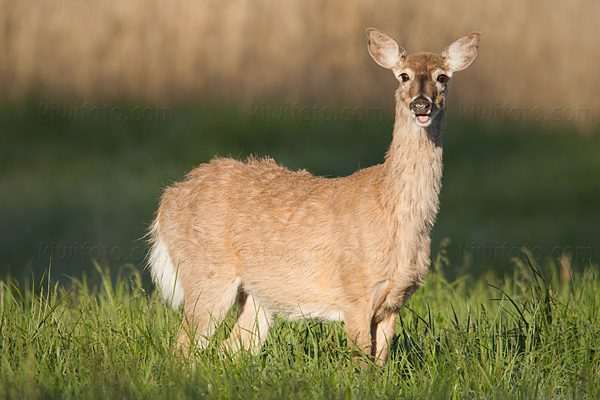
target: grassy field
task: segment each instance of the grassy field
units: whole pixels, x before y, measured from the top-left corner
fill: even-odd
[[[0,237],[0,398],[402,398],[509,399],[600,398],[598,264],[600,260],[600,105],[598,95],[598,0],[481,3],[435,0],[426,6],[415,0],[305,2],[177,0],[165,5],[146,1],[0,0]],[[366,50],[365,27],[383,28],[410,52],[426,50],[439,52],[459,35],[472,30],[482,31],[481,50],[472,68],[453,79],[444,138],[444,173],[440,213],[432,234],[433,254],[440,249],[427,282],[402,312],[390,361],[385,368],[362,371],[346,348],[341,324],[277,322],[261,355],[232,358],[212,347],[187,359],[172,355],[181,315],[163,307],[144,270],[147,247],[144,237],[164,187],[183,178],[187,171],[215,156],[269,156],[292,169],[305,168],[318,175],[341,176],[381,162],[391,139],[394,77],[371,61]],[[233,317],[216,336],[224,337]]]
[[[406,398],[505,399],[600,398],[600,324],[597,255],[600,230],[599,135],[582,136],[569,128],[466,122],[451,114],[444,133],[445,166],[440,215],[434,231],[434,262],[425,287],[415,294],[401,313],[389,363],[383,369],[361,370],[347,349],[342,324],[290,323],[278,320],[260,356],[243,355],[233,358],[218,351],[216,345],[187,359],[172,354],[182,315],[164,307],[142,269],[147,246],[141,239],[157,205],[162,188],[198,164],[218,154],[243,158],[250,154],[269,155],[291,168],[306,168],[320,175],[339,176],[380,162],[390,141],[392,120],[386,112],[377,120],[319,121],[261,121],[252,111],[196,106],[174,108],[172,119],[145,121],[102,121],[50,118],[38,104],[1,108],[0,117],[4,129],[0,139],[0,256],[3,277],[0,288],[0,398]],[[224,337],[233,320],[231,315],[216,339]],[[119,105],[126,116],[137,105]],[[531,248],[526,256],[520,248]]]
[[[217,341],[224,337],[233,321],[231,313],[209,348],[188,357],[174,354],[174,344],[181,322],[181,315],[165,307],[154,292],[144,290],[139,272],[129,266],[112,275],[98,266],[102,279],[99,285],[93,285],[85,279],[73,279],[69,285],[53,286],[43,279],[26,288],[11,280],[0,282],[0,398],[143,398],[272,399],[291,398],[355,399],[388,398],[430,399],[597,399],[600,395],[600,295],[597,271],[589,269],[582,274],[574,274],[569,284],[560,280],[556,264],[517,263],[514,275],[500,279],[490,273],[477,280],[465,276],[451,283],[444,279],[441,267],[447,262],[446,251],[442,246],[424,287],[411,298],[397,322],[397,334],[392,343],[391,358],[384,368],[361,369],[346,347],[342,324],[309,322],[290,323],[277,320],[260,355],[241,354],[235,358],[218,350]]]

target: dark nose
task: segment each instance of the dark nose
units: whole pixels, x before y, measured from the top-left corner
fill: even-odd
[[[411,102],[410,107],[411,111],[415,114],[420,115],[428,114],[430,112],[431,108],[431,102],[427,99],[424,97],[419,97],[417,98]]]

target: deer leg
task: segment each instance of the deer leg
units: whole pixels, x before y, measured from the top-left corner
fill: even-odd
[[[373,345],[371,351],[371,355],[377,364],[381,366],[385,364],[389,352],[389,348],[395,332],[397,312],[392,312],[380,321],[371,325],[371,332],[373,340]]]
[[[348,337],[348,344],[356,347],[366,354],[370,356],[372,351],[372,337],[370,328],[371,326],[371,315],[367,312],[359,312],[352,310],[345,313],[344,316],[345,329]],[[356,357],[360,359],[360,356]]]
[[[273,323],[273,313],[262,304],[261,300],[251,295],[241,292],[238,301],[241,307],[241,311],[229,337],[224,344],[231,351],[236,352],[243,348],[256,355],[260,350],[267,337],[269,330]]]
[[[211,337],[215,332],[216,328],[224,319],[227,313],[234,303],[237,296],[239,285],[239,281],[235,279],[225,285],[206,285],[199,291],[189,291],[190,295],[186,297],[186,302],[184,306],[184,318],[182,330],[178,340],[178,347],[186,354],[195,346],[201,349],[207,347]]]

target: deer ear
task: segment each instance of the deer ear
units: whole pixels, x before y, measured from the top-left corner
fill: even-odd
[[[368,48],[369,53],[374,60],[376,62],[381,66],[388,69],[397,70],[400,62],[402,62],[406,56],[406,51],[399,47],[398,43],[384,32],[374,28],[367,28]]]
[[[445,59],[448,69],[454,72],[463,70],[469,66],[476,57],[478,50],[478,46],[481,34],[478,32],[471,32],[461,37],[454,42],[443,51],[442,55]]]

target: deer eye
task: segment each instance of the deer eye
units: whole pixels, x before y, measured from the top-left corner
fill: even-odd
[[[441,83],[446,83],[449,79],[449,77],[447,75],[441,74],[437,77],[437,81]]]
[[[399,75],[401,76],[400,77],[402,81],[402,82],[406,82],[410,79],[409,78],[408,74],[404,73],[403,73]]]

